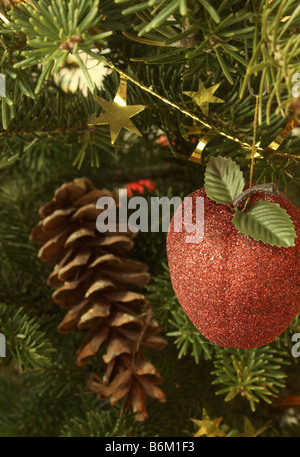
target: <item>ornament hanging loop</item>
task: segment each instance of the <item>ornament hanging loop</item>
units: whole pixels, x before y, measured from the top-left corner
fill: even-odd
[[[257,123],[258,113],[259,95],[256,95],[256,101],[255,112],[253,128],[253,138],[252,147],[251,162],[250,171],[249,188],[251,188],[253,183],[254,166],[256,147],[256,143]],[[244,212],[250,199],[249,195],[242,210]]]
[[[255,94],[255,93],[251,85],[251,82],[249,78],[247,84],[249,93],[254,97],[255,97],[260,94]],[[245,40],[245,60],[248,61],[249,61],[248,45],[248,41],[246,37]],[[262,96],[264,96],[267,92],[267,85],[265,80],[264,89]],[[246,2],[246,6],[249,2],[249,0],[247,0]],[[244,23],[245,27],[247,25],[245,21]]]

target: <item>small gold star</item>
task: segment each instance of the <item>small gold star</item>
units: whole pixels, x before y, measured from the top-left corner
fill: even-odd
[[[96,95],[94,97],[105,111],[105,113],[100,115],[100,116],[89,122],[89,125],[104,125],[108,124],[110,127],[111,143],[114,144],[122,128],[124,128],[140,136],[142,136],[140,132],[133,123],[133,122],[129,119],[145,109],[145,105],[131,105],[127,106],[126,100],[127,82],[126,80],[121,78],[120,84],[116,95],[112,103]]]
[[[266,423],[262,426],[257,429],[254,428],[250,421],[247,417],[244,417],[244,432],[242,433],[237,433],[232,436],[241,437],[255,437],[259,435],[265,431],[270,425],[272,421],[271,420]]]
[[[226,435],[223,431],[219,429],[219,426],[223,418],[221,417],[214,419],[210,419],[205,409],[203,409],[203,416],[202,420],[192,419],[191,419],[199,428],[199,429],[194,435],[194,437],[200,437],[204,435],[207,437],[218,437],[216,436],[226,437]]]
[[[261,154],[257,151],[255,151],[254,156],[254,158],[263,158]],[[246,155],[246,159],[250,159],[252,156],[252,151],[251,151]],[[257,148],[260,147],[261,141],[257,142],[259,143],[255,143],[257,144],[255,145]]]
[[[208,129],[206,127],[197,125],[199,126],[194,125],[190,126],[187,125],[183,127],[187,129],[186,135],[201,135],[206,134]]]
[[[224,103],[224,100],[221,99],[213,95],[216,90],[217,90],[221,83],[218,83],[214,85],[207,89],[204,85],[201,80],[199,80],[198,89],[198,91],[192,91],[182,92],[186,95],[187,95],[192,98],[195,103],[200,107],[203,113],[207,116],[208,116],[209,112],[209,103]]]

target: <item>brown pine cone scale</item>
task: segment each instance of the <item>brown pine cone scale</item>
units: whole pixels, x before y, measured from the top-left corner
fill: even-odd
[[[108,400],[113,404],[124,398],[123,408],[131,408],[137,420],[145,420],[147,416],[145,401],[146,395],[165,402],[165,394],[156,386],[161,382],[161,378],[155,367],[146,360],[141,350],[142,346],[155,350],[162,350],[167,343],[159,334],[162,329],[158,322],[151,319],[151,310],[144,295],[127,289],[131,285],[135,287],[144,287],[151,280],[146,265],[129,257],[129,252],[134,245],[135,234],[129,232],[101,233],[96,230],[96,219],[102,210],[96,208],[96,201],[103,196],[113,197],[117,205],[118,199],[116,194],[107,190],[96,190],[88,179],[83,178],[64,184],[55,191],[53,199],[45,204],[39,211],[41,220],[31,232],[31,240],[41,246],[38,255],[41,261],[55,265],[48,279],[48,285],[56,288],[52,295],[53,301],[69,311],[58,327],[60,334],[68,334],[77,329],[87,331],[87,335],[75,356],[78,366],[85,365],[102,350],[105,369],[102,380],[93,372],[88,382],[89,389],[97,394],[99,399]]]

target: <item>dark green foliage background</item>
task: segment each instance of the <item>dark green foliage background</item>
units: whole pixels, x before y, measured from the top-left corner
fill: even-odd
[[[0,50],[1,70],[7,77],[8,97],[2,100],[2,126],[0,138],[0,330],[7,337],[7,357],[0,359],[0,436],[191,436],[197,431],[190,418],[201,419],[204,407],[211,418],[223,417],[221,427],[230,436],[243,432],[243,417],[247,416],[256,429],[273,420],[262,436],[300,436],[299,426],[290,426],[286,420],[287,407],[281,406],[274,396],[268,404],[259,394],[261,384],[278,396],[299,395],[299,363],[291,355],[291,335],[300,327],[298,318],[285,333],[268,347],[246,351],[234,351],[215,347],[196,331],[181,309],[173,292],[167,268],[165,233],[139,233],[132,256],[147,263],[153,279],[145,291],[153,307],[155,317],[160,320],[169,344],[160,354],[147,351],[147,355],[161,373],[167,401],[164,405],[147,399],[149,418],[145,423],[135,423],[130,413],[120,416],[120,404],[113,407],[88,393],[85,383],[90,372],[95,371],[101,376],[103,365],[101,354],[85,367],[76,367],[74,355],[85,335],[81,330],[65,337],[55,331],[65,313],[51,299],[52,290],[46,284],[51,269],[37,259],[38,247],[29,241],[30,232],[39,219],[38,210],[61,184],[82,176],[90,178],[96,188],[117,189],[140,179],[150,179],[156,182],[155,196],[185,196],[203,186],[205,167],[186,161],[195,147],[183,126],[191,125],[190,120],[132,84],[128,82],[128,104],[145,104],[148,108],[133,120],[143,133],[143,138],[122,133],[115,147],[111,147],[108,126],[100,126],[92,131],[86,128],[89,117],[101,112],[90,91],[85,97],[79,89],[76,94],[64,93],[52,76],[42,84],[38,94],[33,94],[42,71],[38,64],[46,53],[42,46],[38,58],[27,69],[14,69],[13,64],[23,59],[22,49],[30,50],[25,38],[34,32],[29,24],[17,37],[2,27],[1,38],[6,45],[17,50],[9,55]],[[200,77],[209,85],[222,82],[218,94],[226,102],[211,108],[209,122],[252,144],[255,98],[247,92],[242,100],[237,96],[245,79],[245,38],[252,52],[254,31],[257,27],[260,2],[224,1],[165,1],[166,6],[174,6],[173,19],[168,23],[158,15],[156,26],[141,36],[148,39],[170,43],[182,38],[181,33],[188,17],[196,31],[196,45],[180,48],[147,45],[127,39],[121,32],[125,30],[136,36],[143,26],[152,20],[148,3],[105,0],[98,5],[98,16],[103,30],[115,32],[107,39],[110,59],[119,67],[162,95],[202,116],[200,109],[187,105],[182,91],[196,89]],[[255,164],[255,182],[275,181],[296,205],[300,206],[300,169],[297,160],[265,153]],[[264,146],[269,144],[288,122],[277,109],[280,100],[273,100],[269,125],[265,109],[271,92],[263,96],[263,118],[258,130],[258,137]],[[248,180],[250,161],[242,147],[231,141],[218,136],[205,150],[204,159],[218,154],[235,158]],[[256,367],[252,373],[251,393],[260,400],[253,409],[245,396],[245,374],[239,375],[234,360],[246,370],[250,354],[265,370],[256,377]],[[95,92],[111,101],[120,82],[116,72],[105,78],[103,87]],[[289,136],[279,151],[299,155],[299,137]],[[233,15],[237,21],[216,32],[215,11],[224,19]],[[168,146],[160,146],[154,141],[162,134],[167,136]],[[209,46],[212,35],[219,39],[218,53]],[[276,88],[280,84],[270,69],[268,82]],[[288,0],[286,14],[294,10],[297,2]],[[286,85],[282,91],[282,106],[288,98]],[[295,418],[299,413],[299,405],[288,411]],[[82,50],[92,48],[89,35]],[[296,15],[293,26],[300,26],[300,15]],[[227,394],[235,397],[227,402],[223,401]],[[271,18],[275,24],[276,12],[273,8]],[[122,14],[127,6],[134,9]],[[228,392],[215,395],[226,387]],[[292,65],[299,61],[297,53]],[[18,17],[14,11],[12,21]]]

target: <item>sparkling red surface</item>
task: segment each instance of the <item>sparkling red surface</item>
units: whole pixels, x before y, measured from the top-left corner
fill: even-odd
[[[226,205],[218,205],[207,197],[204,188],[189,195],[193,198],[193,220],[195,224],[195,197],[205,197],[204,212],[204,238],[201,243],[186,244],[186,232],[179,233],[173,231],[173,218],[167,238],[167,253],[172,285],[181,306],[189,318],[200,332],[210,341],[222,347],[247,348],[263,346],[276,339],[288,326],[300,310],[300,210],[282,195],[274,196],[264,196],[260,195],[259,199],[270,200],[277,203],[287,211],[294,222],[297,235],[295,247],[281,248],[258,242],[238,232],[232,223],[233,211]],[[253,204],[258,199],[255,195],[249,204]],[[182,211],[182,206],[176,211]]]

